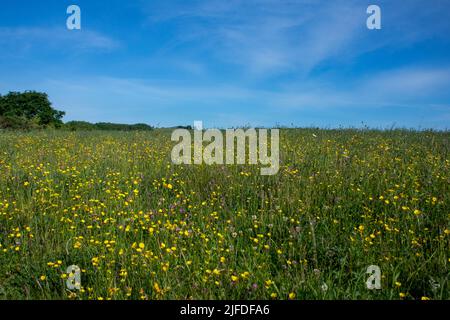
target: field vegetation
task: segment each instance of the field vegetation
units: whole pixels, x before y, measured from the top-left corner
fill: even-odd
[[[450,148],[448,132],[393,130],[388,131],[356,130],[282,129],[280,133],[280,172],[273,176],[260,176],[259,166],[233,165],[172,165],[170,158],[171,149],[170,130],[157,129],[144,132],[42,130],[26,132],[0,131],[0,298],[9,299],[449,299],[450,227]],[[67,267],[77,265],[81,270],[81,290],[69,290],[66,285]],[[366,270],[372,264],[381,268],[381,290],[368,290]]]

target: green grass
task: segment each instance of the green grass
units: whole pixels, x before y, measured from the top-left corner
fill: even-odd
[[[0,132],[0,299],[274,299],[287,299],[292,292],[299,299],[449,299],[450,208],[449,204],[450,132],[282,129],[280,135],[280,172],[273,176],[260,176],[259,166],[174,166],[169,159],[173,144],[168,129],[149,132],[72,132],[40,131],[28,133]],[[81,277],[82,291],[69,291],[65,285],[66,268],[77,264],[83,271]],[[378,264],[382,273],[382,290],[366,289],[366,268]]]

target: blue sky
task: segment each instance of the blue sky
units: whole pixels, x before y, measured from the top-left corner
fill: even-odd
[[[128,123],[143,122],[160,126],[192,124],[194,120],[202,120],[206,127],[225,127],[245,125],[264,126],[283,125],[332,127],[367,126],[382,128],[397,127],[446,129],[450,121],[450,0],[371,1],[275,0],[134,1],[58,0],[3,0],[0,4],[0,94],[10,91],[37,90],[47,92],[55,107],[67,111],[66,120],[106,121]],[[66,27],[66,9],[71,3],[81,7],[82,30],[69,31]],[[382,12],[382,30],[368,30],[366,26],[367,8],[371,4],[380,5]]]

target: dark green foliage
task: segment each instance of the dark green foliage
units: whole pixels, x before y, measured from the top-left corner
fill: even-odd
[[[192,130],[193,129],[191,125],[186,125],[188,126],[178,126],[175,128],[180,129]]]
[[[110,131],[148,131],[154,128],[146,124],[126,124],[106,123],[100,122],[102,123],[97,123],[93,124],[88,122],[82,121],[70,121],[65,124],[65,128],[74,131],[80,130],[79,131],[101,130]]]
[[[91,123],[84,121],[69,121],[71,122],[67,122],[63,127],[72,131],[80,130],[83,131],[88,131],[95,130],[95,125]]]
[[[0,128],[23,129],[27,129],[43,127],[60,127],[62,124],[62,119],[66,112],[56,110],[52,107],[50,102],[46,93],[42,93],[34,91],[26,91],[24,92],[10,92],[4,96],[0,96]]]
[[[12,129],[16,130],[17,129],[28,129],[26,130],[33,128],[35,124],[33,123],[29,120],[24,117],[10,116],[0,116],[0,128],[3,129]]]

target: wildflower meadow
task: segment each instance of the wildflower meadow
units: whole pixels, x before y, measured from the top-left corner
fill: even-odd
[[[419,299],[450,299],[449,278],[450,250],[450,134],[444,131],[291,129],[283,127],[280,131],[280,167],[277,175],[261,176],[259,165],[176,165],[169,159],[173,145],[170,129],[141,132],[44,130],[26,132],[0,131],[0,299],[145,299]],[[369,266],[378,266],[381,273],[380,288],[369,289],[367,284]],[[79,267],[79,277],[75,286],[68,286],[70,265]]]

